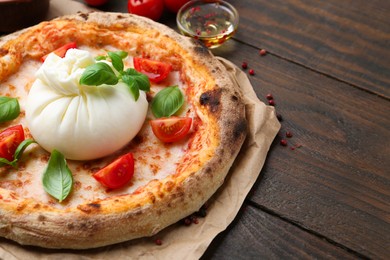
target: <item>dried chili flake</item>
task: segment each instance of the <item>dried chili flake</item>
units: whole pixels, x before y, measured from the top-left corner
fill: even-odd
[[[291,138],[293,135],[291,131],[287,131],[285,135],[287,136],[285,137]]]
[[[267,51],[265,49],[261,49],[259,52],[260,55],[263,56],[267,54]]]
[[[252,69],[250,69],[249,72],[249,74],[253,76],[254,74],[255,76],[255,71]]]

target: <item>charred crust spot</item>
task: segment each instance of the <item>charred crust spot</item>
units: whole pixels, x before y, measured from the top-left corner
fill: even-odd
[[[125,16],[118,14],[120,15],[117,15],[118,20],[119,19],[123,19],[124,17]]]
[[[232,101],[238,101],[239,99],[236,95],[232,95],[231,98]]]
[[[200,42],[194,39],[193,40],[196,46],[194,48],[194,52],[200,55],[205,55],[203,56],[209,55],[209,51],[206,46],[205,46]]]
[[[43,215],[39,215],[37,219],[39,219],[37,220],[42,222],[46,220],[46,217]]]
[[[237,122],[233,130],[233,137],[236,139],[243,135],[247,130],[247,123],[245,119],[242,119],[238,122]]]
[[[96,203],[92,203],[88,204],[88,206],[98,209],[100,209],[101,205],[102,204]]]
[[[69,230],[73,230],[74,229],[74,225],[72,223],[68,223],[67,226],[67,227]]]
[[[89,16],[89,14],[87,13],[80,13],[79,16],[85,20],[88,20]]]
[[[218,90],[212,90],[202,93],[199,100],[200,104],[204,106],[208,106],[211,112],[214,113],[218,111],[220,107],[221,101],[220,103],[221,95],[221,89],[216,89]]]
[[[83,212],[88,214],[100,210],[101,204],[95,203],[91,203],[83,205],[78,205],[77,208],[78,209]]]

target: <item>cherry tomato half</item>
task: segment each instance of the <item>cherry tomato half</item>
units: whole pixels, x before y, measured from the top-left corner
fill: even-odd
[[[77,44],[75,42],[71,42],[64,45],[53,51],[55,54],[62,58],[64,57],[67,51],[68,50],[73,48],[77,48]],[[41,61],[44,62],[47,57],[50,53],[41,58]]]
[[[184,138],[190,130],[192,122],[192,118],[186,117],[177,117],[173,116],[168,118],[161,118],[149,121],[153,132],[160,141],[169,143],[170,142],[175,142],[180,140]]]
[[[134,174],[134,161],[132,153],[127,153],[108,165],[92,175],[94,178],[103,185],[111,189],[116,189],[122,187],[130,181]]]
[[[186,3],[190,1],[191,0],[164,0],[164,4],[167,9],[172,12],[177,13],[180,8]]]
[[[151,19],[157,21],[161,16],[163,12],[164,8],[163,0],[128,0],[128,12],[134,14],[150,18]]]
[[[88,5],[95,6],[99,6],[104,4],[108,2],[108,0],[84,0]]]
[[[134,67],[137,71],[142,73],[148,76],[149,80],[153,82],[158,83],[164,80],[172,70],[172,65],[167,63],[152,60],[144,58],[136,57],[133,58]]]
[[[0,132],[0,157],[3,158],[7,159],[8,161],[12,161],[16,150],[19,145],[25,138],[24,131],[22,125],[17,125],[8,128]]]

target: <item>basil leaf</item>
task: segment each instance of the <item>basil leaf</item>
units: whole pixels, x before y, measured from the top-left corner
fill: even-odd
[[[109,52],[107,53],[111,60],[113,66],[118,72],[122,72],[124,68],[124,65],[121,56],[115,52]]]
[[[21,156],[24,151],[30,144],[35,143],[37,143],[32,139],[26,139],[18,145],[17,150],[16,148],[13,158],[15,159],[12,161],[8,161],[8,160],[4,158],[0,158],[0,167],[2,167],[6,165],[10,165],[14,167],[16,167],[16,165]]]
[[[25,140],[19,144],[16,150],[15,151],[14,156],[14,160],[19,160],[22,154],[26,148],[30,145],[34,143],[37,143],[32,139],[27,139]]]
[[[79,83],[85,85],[98,86],[103,84],[114,85],[118,83],[118,78],[115,74],[111,67],[107,64],[103,62],[98,62],[86,68],[81,77]]]
[[[97,61],[106,60],[106,56],[102,55],[95,57],[96,62]]]
[[[184,103],[184,97],[181,91],[178,86],[172,86],[164,89],[157,93],[153,100],[152,99],[151,107],[152,111],[156,118],[164,117],[168,117],[173,115],[181,108]]]
[[[68,196],[72,189],[73,183],[73,177],[71,172],[67,165],[66,159],[61,153],[56,150],[53,150],[50,157],[48,164],[43,174],[42,182],[44,187],[45,191],[55,198],[61,202]]]
[[[12,98],[3,96],[1,97],[0,98],[0,123],[7,121],[12,120],[18,117],[20,113],[20,108],[19,103],[17,98]]]
[[[127,75],[123,75],[122,77],[122,81],[127,85],[128,85],[130,91],[134,97],[135,101],[137,101],[139,97],[140,93],[139,91],[139,87],[138,87],[136,82],[131,76]]]
[[[127,57],[128,55],[128,53],[124,51],[115,51],[117,52],[113,52],[118,55],[123,59]]]
[[[13,161],[11,162],[4,158],[0,158],[0,167],[2,167],[8,165],[13,166],[14,168],[15,164]]]
[[[136,83],[139,89],[147,92],[150,91],[150,83],[149,78],[145,75],[139,72],[132,68],[128,68],[124,73],[126,73],[124,74],[131,77]]]

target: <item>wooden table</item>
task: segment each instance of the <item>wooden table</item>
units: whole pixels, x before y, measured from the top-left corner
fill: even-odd
[[[363,258],[390,259],[390,52],[390,1],[386,0],[230,0],[240,13],[239,29],[233,40],[213,52],[240,66],[244,60],[257,74],[249,77],[260,100],[267,102],[266,95],[272,92],[276,105],[276,110],[282,117],[282,128],[272,146],[262,172],[234,222],[214,240],[204,255],[203,259],[246,259],[335,258],[340,259]],[[112,1],[101,10],[127,12],[127,1]],[[176,29],[174,14],[165,14],[160,21]],[[267,49],[267,55],[259,56],[259,49]],[[280,139],[287,139],[288,146],[280,145]],[[289,139],[285,135],[287,130],[293,134]]]

